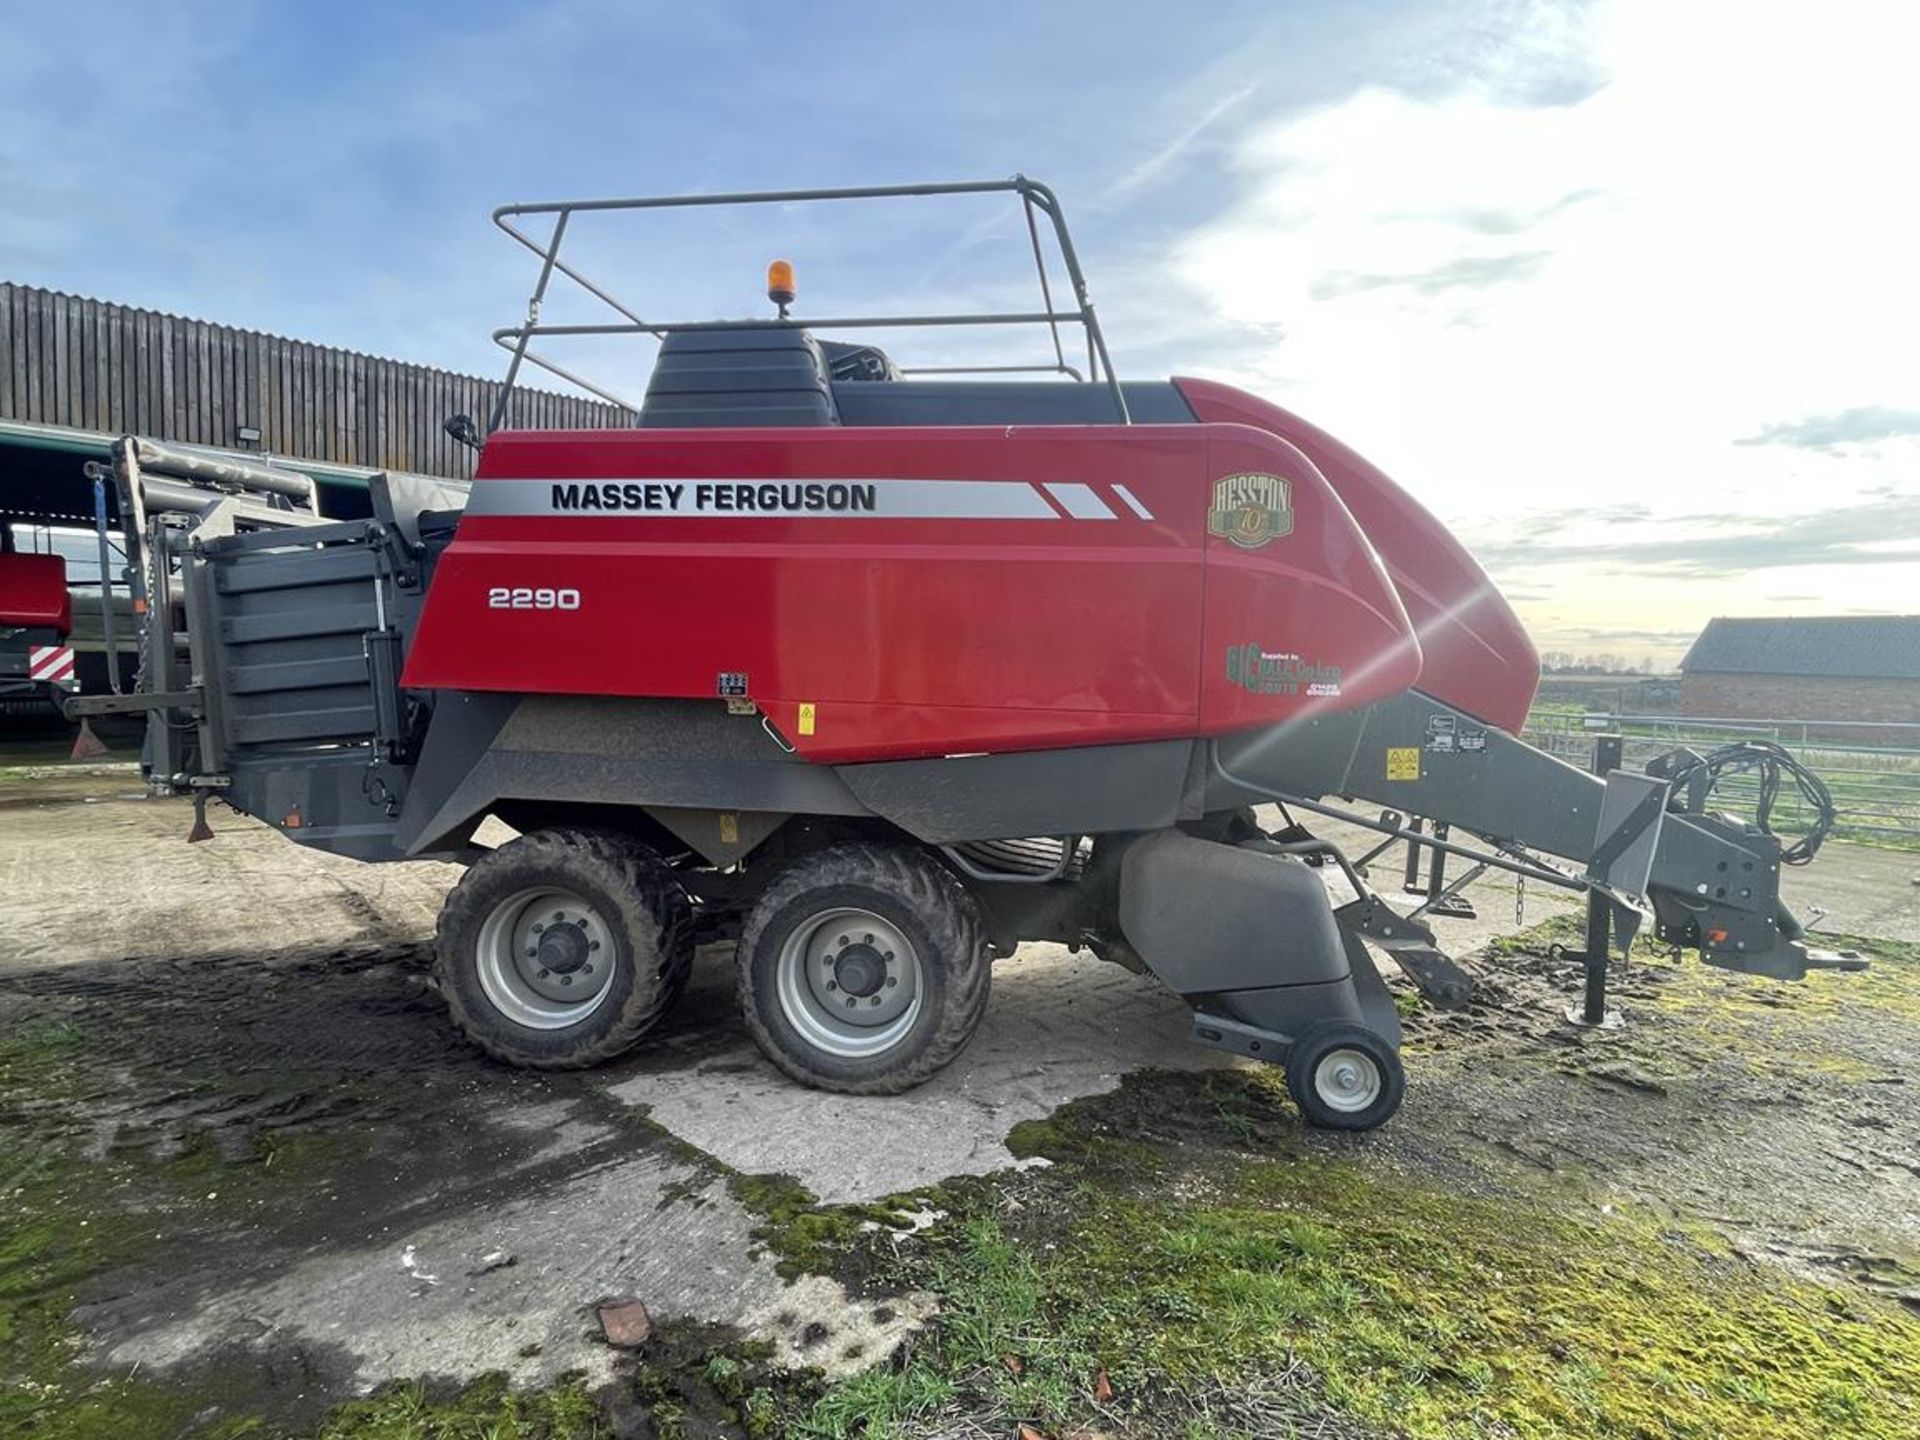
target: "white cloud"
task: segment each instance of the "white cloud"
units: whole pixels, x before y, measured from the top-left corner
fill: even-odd
[[[1920,95],[1907,72],[1920,43],[1920,10],[1846,2],[1818,7],[1629,3],[1587,10],[1584,30],[1556,10],[1490,47],[1478,74],[1437,99],[1372,87],[1333,107],[1249,130],[1236,153],[1242,198],[1176,247],[1174,271],[1224,323],[1283,327],[1285,340],[1227,374],[1341,432],[1469,534],[1524,529],[1527,512],[1583,502],[1645,501],[1656,511],[1812,511],[1890,484],[1920,486],[1920,459],[1911,445],[1841,459],[1737,441],[1813,415],[1920,402],[1913,338],[1920,326],[1920,201],[1908,180]],[[1605,83],[1565,105],[1508,104],[1517,66],[1577,44]],[[1920,575],[1823,570],[1836,609]],[[1660,604],[1710,612],[1746,587],[1659,585]]]

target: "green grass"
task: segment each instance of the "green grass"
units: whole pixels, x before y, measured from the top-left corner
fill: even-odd
[[[600,1423],[598,1404],[576,1383],[565,1383],[547,1390],[515,1394],[500,1376],[489,1376],[454,1392],[436,1395],[417,1383],[386,1386],[373,1397],[341,1406],[318,1428],[317,1440],[595,1440],[608,1433]]]
[[[1273,1163],[1227,1160],[1218,1149],[1167,1154],[1160,1178],[1143,1184],[1136,1154],[1111,1171],[1081,1139],[1102,1129],[1100,1102],[1083,1102],[1055,1125],[1057,1164],[1015,1208],[989,1185],[948,1198],[960,1217],[929,1258],[926,1280],[942,1296],[942,1319],[905,1361],[834,1387],[794,1429],[809,1440],[881,1440],[950,1409],[1049,1429],[1137,1427],[1144,1434],[1237,1435],[1329,1409],[1369,1430],[1428,1440],[1483,1433],[1532,1440],[1657,1436],[1686,1440],[1839,1435],[1907,1440],[1920,1429],[1920,1324],[1879,1303],[1784,1281],[1641,1217],[1573,1218],[1519,1197],[1473,1200],[1422,1176],[1294,1154]],[[1092,1398],[1103,1370],[1115,1394],[1106,1407]],[[1300,1382],[1275,1392],[1263,1383],[1283,1374]],[[1262,1393],[1262,1415],[1250,1418],[1247,1396]]]
[[[1302,1137],[1278,1076],[1266,1070],[1201,1077],[1131,1077],[1120,1090],[1015,1128],[1009,1148],[1055,1162],[1050,1171],[949,1185],[937,1203],[951,1213],[913,1279],[941,1295],[942,1317],[900,1360],[832,1388],[793,1428],[808,1440],[873,1440],[922,1433],[957,1415],[991,1426],[1205,1437],[1281,1434],[1327,1420],[1409,1440],[1492,1434],[1516,1440],[1594,1440],[1617,1436],[1723,1440],[1784,1436],[1908,1440],[1920,1432],[1920,1320],[1867,1292],[1809,1286],[1735,1256],[1711,1229],[1623,1208],[1608,1214],[1564,1190],[1482,1196],[1377,1155],[1336,1159]],[[1920,945],[1832,936],[1818,941],[1875,957],[1866,975],[1817,973],[1798,985],[1734,975],[1690,960],[1664,969],[1652,1005],[1688,1035],[1838,1074],[1849,1058],[1823,1039],[1853,1009],[1920,1018]],[[1581,917],[1560,916],[1493,947],[1511,955],[1582,943]],[[1107,1405],[1093,1399],[1103,1371],[1115,1391]]]

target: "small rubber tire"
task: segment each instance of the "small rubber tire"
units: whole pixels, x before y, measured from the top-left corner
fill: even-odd
[[[691,903],[676,876],[651,848],[617,831],[552,829],[521,835],[473,863],[445,901],[437,922],[434,976],[456,1026],[488,1056],[520,1068],[559,1070],[587,1068],[626,1052],[651,1032],[683,991],[692,967],[694,922]],[[490,999],[480,973],[480,941],[489,917],[516,895],[546,886],[571,892],[592,905],[611,939],[614,969],[603,1000],[582,1021],[557,1028],[538,1028],[515,1020]]]
[[[1319,1021],[1308,1026],[1295,1040],[1286,1059],[1287,1089],[1308,1123],[1321,1128],[1357,1131],[1375,1128],[1396,1114],[1404,1096],[1405,1073],[1395,1046],[1377,1032],[1357,1023],[1341,1021]]]
[[[898,1094],[924,1082],[959,1055],[977,1028],[989,1000],[991,957],[978,906],[957,877],[927,855],[902,846],[853,843],[821,851],[796,862],[770,885],[750,911],[737,950],[737,991],[746,1025],[766,1057],[789,1077],[812,1088],[854,1095]],[[781,1001],[779,971],[791,936],[835,909],[868,910],[907,938],[917,951],[919,1011],[905,1032],[878,1053],[856,1056],[837,1054],[810,1041],[788,1016]]]

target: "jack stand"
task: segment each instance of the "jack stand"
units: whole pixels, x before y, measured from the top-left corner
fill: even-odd
[[[1425,889],[1420,880],[1420,850],[1419,838],[1424,828],[1424,820],[1416,815],[1410,819],[1407,826],[1409,834],[1403,883],[1403,892],[1410,895],[1425,895]]]
[[[83,718],[70,754],[70,760],[75,761],[91,760],[110,753],[109,749],[95,734],[91,729],[89,720]]]
[[[206,806],[209,794],[204,790],[196,790],[193,795],[194,821],[188,837],[188,844],[214,839],[214,834],[206,818]]]
[[[1477,919],[1478,915],[1474,903],[1463,894],[1447,894],[1445,882],[1447,851],[1433,846],[1423,847],[1432,849],[1429,878],[1423,885],[1420,879],[1420,852],[1423,848],[1416,838],[1408,840],[1407,868],[1403,888],[1405,893],[1426,897],[1426,903],[1422,908],[1425,914],[1446,918]],[[1450,828],[1446,823],[1435,821],[1432,832],[1434,840],[1444,841],[1449,838]],[[1417,837],[1424,822],[1417,817],[1410,822],[1413,834]]]
[[[1625,1020],[1621,1013],[1606,1008],[1606,984],[1610,945],[1611,915],[1606,901],[1596,891],[1589,891],[1586,950],[1584,956],[1586,969],[1585,992],[1582,1004],[1568,1007],[1566,1017],[1569,1022],[1582,1028],[1612,1030],[1624,1028]]]

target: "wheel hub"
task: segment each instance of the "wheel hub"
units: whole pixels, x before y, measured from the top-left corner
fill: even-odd
[[[1374,1061],[1358,1049],[1335,1049],[1320,1060],[1314,1071],[1314,1086],[1322,1100],[1334,1110],[1349,1113],[1362,1111],[1374,1102],[1383,1089],[1383,1077]]]
[[[830,1055],[852,1059],[877,1054],[897,1043],[914,1025],[921,1003],[922,961],[907,932],[876,911],[850,906],[825,910],[800,923],[784,941],[778,963],[777,981],[781,1011],[807,1043]]]
[[[832,963],[835,979],[841,991],[854,998],[863,999],[878,993],[885,984],[888,961],[875,946],[861,942],[848,945],[835,956]]]
[[[595,1010],[605,998],[614,970],[614,941],[608,922],[581,896],[556,888],[525,890],[500,902],[484,923],[478,946],[479,975],[487,997],[504,1016],[531,1029],[553,1029],[577,1023]]]
[[[575,974],[588,962],[588,941],[584,931],[584,920],[577,923],[562,923],[548,926],[541,935],[535,951],[539,967],[557,974]]]

